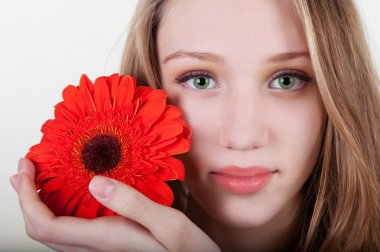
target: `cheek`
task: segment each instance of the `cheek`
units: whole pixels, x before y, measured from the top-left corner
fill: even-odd
[[[285,171],[284,172],[290,171],[294,174],[299,174],[306,177],[311,171],[315,164],[320,147],[322,136],[323,128],[324,112],[321,103],[317,98],[306,100],[301,101],[303,102],[284,105],[275,109],[272,116],[273,120],[271,123],[270,131],[273,143],[273,147],[278,155],[278,159],[280,167],[284,167]]]
[[[202,176],[202,169],[206,169],[209,168],[208,161],[209,158],[217,155],[218,136],[218,132],[220,121],[220,114],[222,111],[218,108],[222,107],[215,101],[209,101],[194,99],[183,99],[185,98],[177,100],[181,102],[179,105],[183,113],[183,116],[190,126],[192,130],[192,146],[189,152],[184,155],[183,159],[188,169],[187,174],[187,178],[198,178]]]

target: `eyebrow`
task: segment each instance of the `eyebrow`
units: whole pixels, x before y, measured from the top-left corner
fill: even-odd
[[[173,59],[184,58],[188,58],[186,57],[198,59],[204,61],[210,61],[218,63],[222,63],[224,62],[224,58],[218,55],[213,53],[203,52],[196,52],[184,51],[180,50],[173,53],[172,53],[165,58],[162,63],[165,64],[169,61]]]
[[[281,53],[270,57],[266,59],[266,62],[273,63],[287,61],[295,59],[304,57],[310,59],[310,53],[307,51],[301,51],[299,52],[291,52]]]
[[[193,58],[198,59],[204,61],[209,61],[219,63],[224,63],[224,60],[225,61],[223,57],[213,53],[204,52],[188,51],[186,51],[180,50],[175,52],[168,55],[161,63],[165,64],[169,61],[174,59],[185,58]],[[308,51],[298,51],[300,52],[294,51],[296,52],[289,52],[281,53],[271,56],[264,61],[265,62],[272,63],[281,62],[303,57],[310,58],[310,55]]]

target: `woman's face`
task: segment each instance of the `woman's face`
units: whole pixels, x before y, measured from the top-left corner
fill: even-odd
[[[168,1],[158,30],[157,43],[162,84],[164,89],[168,92],[170,101],[181,108],[187,121],[193,130],[191,151],[183,157],[187,167],[186,184],[198,204],[211,216],[221,223],[238,227],[254,227],[280,219],[293,218],[300,196],[300,189],[309,176],[316,162],[320,146],[323,128],[324,112],[314,79],[306,38],[303,29],[290,0],[206,0]]]

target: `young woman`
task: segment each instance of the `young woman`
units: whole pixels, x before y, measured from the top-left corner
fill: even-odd
[[[90,184],[90,191],[101,203],[125,217],[106,217],[90,220],[68,217],[55,217],[39,199],[34,187],[34,168],[30,160],[20,159],[19,174],[10,179],[19,196],[28,235],[56,250],[151,251],[280,251],[380,251],[380,203],[379,199],[380,133],[380,111],[379,80],[371,62],[359,17],[352,1],[324,1],[302,0],[295,1],[225,0],[145,0],[140,1],[133,19],[124,54],[122,73],[135,76],[139,82],[168,91],[170,102],[181,108],[193,131],[192,148],[183,158],[187,168],[185,183],[186,193],[181,194],[181,187],[176,188],[179,210],[158,205],[124,184],[97,175]]]

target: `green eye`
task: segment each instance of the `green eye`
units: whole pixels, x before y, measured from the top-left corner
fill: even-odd
[[[205,76],[197,76],[199,77],[194,77],[193,80],[194,87],[196,87],[198,89],[203,89],[207,88],[210,84],[210,78],[209,78]]]
[[[274,89],[286,91],[294,91],[298,90],[302,88],[306,85],[310,83],[311,79],[309,76],[298,71],[287,70],[283,70],[276,74],[271,78],[271,82],[269,83],[269,87]]]
[[[296,77],[292,76],[283,76],[278,78],[278,82],[279,86],[283,88],[284,89],[290,89],[295,85],[296,81]]]

